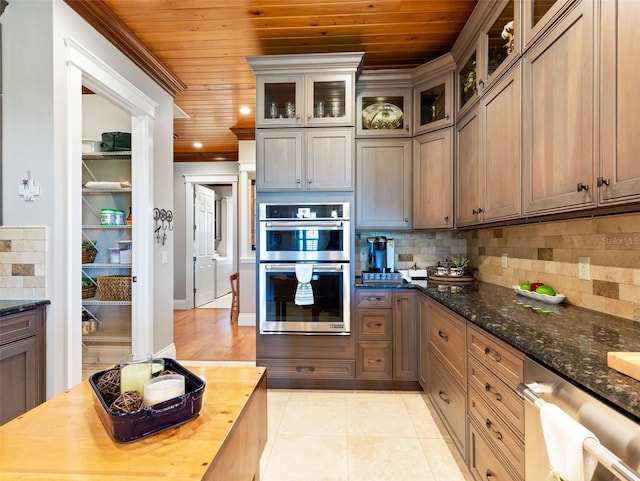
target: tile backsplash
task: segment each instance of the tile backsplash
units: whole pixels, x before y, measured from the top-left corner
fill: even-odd
[[[640,213],[627,214],[484,229],[468,232],[468,254],[473,265],[478,267],[481,280],[507,287],[527,281],[534,282],[539,281],[549,285],[566,296],[565,302],[586,308],[640,321]],[[589,258],[590,280],[579,278],[579,258]],[[507,254],[507,268],[502,267],[502,255]]]
[[[366,244],[366,238],[379,235],[394,238],[395,242],[395,269],[409,269],[415,266],[421,269],[437,264],[456,255],[465,255],[467,251],[467,233],[454,231],[422,232],[417,231],[411,232],[393,231],[357,231],[356,236],[356,270],[358,274],[367,269]]]
[[[45,297],[45,282],[47,255],[47,231],[45,227],[0,227],[0,299],[41,299]]]

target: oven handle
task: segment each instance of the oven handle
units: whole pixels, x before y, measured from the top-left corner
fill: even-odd
[[[600,442],[593,438],[586,438],[583,443],[584,450],[591,454],[598,462],[604,466],[619,479],[630,481],[640,481],[640,475],[637,473],[617,456],[606,448]],[[540,392],[536,386],[519,383],[516,390],[527,400],[539,409],[547,402],[537,395],[536,391]]]
[[[325,221],[319,220],[314,221],[270,221],[264,223],[267,228],[280,227],[308,227],[312,228],[323,227],[343,227],[343,221],[333,221],[329,220]]]
[[[264,266],[266,270],[279,271],[286,271],[290,272],[295,270],[295,264],[288,263],[286,264],[265,264]],[[321,271],[342,271],[345,265],[341,264],[326,264],[313,264],[314,270]]]

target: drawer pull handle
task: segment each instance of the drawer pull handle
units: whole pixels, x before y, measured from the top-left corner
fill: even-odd
[[[496,439],[501,440],[502,440],[502,436],[503,437],[500,431],[496,430],[492,425],[492,424],[491,420],[487,418],[485,422],[486,427],[495,434]]]
[[[488,383],[486,383],[485,386],[485,391],[494,395],[494,396],[497,401],[501,401],[502,397],[500,393],[491,390],[491,385]]]
[[[306,373],[314,372],[315,370],[315,368],[311,366],[306,367],[302,366],[298,366],[297,368],[296,366],[296,371],[301,373],[305,372]]]
[[[438,392],[438,396],[447,404],[450,404],[450,400],[446,397],[446,394],[442,391],[441,390]]]
[[[448,341],[448,335],[440,330],[438,332],[438,336],[442,338],[443,340]]]
[[[490,477],[493,476],[493,472],[492,474],[491,470],[487,469],[485,475],[485,476],[488,481]]]
[[[381,301],[382,299],[382,297],[368,297],[367,300],[370,301]]]
[[[375,323],[371,322],[367,324],[369,325],[367,326],[371,327],[375,327],[377,328],[382,327],[383,324],[378,322],[379,323]]]
[[[382,361],[382,359],[368,359],[367,362],[371,364],[380,364]]]
[[[495,354],[491,354],[491,350],[489,347],[485,347],[484,354],[485,352],[485,355],[489,356],[496,362],[501,362],[501,358],[500,354],[496,353]]]

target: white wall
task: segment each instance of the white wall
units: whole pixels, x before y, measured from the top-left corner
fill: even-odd
[[[70,377],[67,361],[70,348],[67,344],[68,329],[77,327],[64,284],[56,281],[66,273],[70,262],[68,255],[70,241],[66,227],[70,220],[69,192],[81,187],[73,184],[67,171],[69,130],[68,105],[67,88],[70,81],[64,39],[71,38],[125,78],[157,104],[153,126],[153,170],[150,174],[154,201],[158,207],[173,209],[172,196],[165,195],[172,189],[173,138],[172,97],[159,86],[60,0],[12,0],[0,19],[2,26],[3,118],[3,195],[2,204],[4,225],[21,226],[39,225],[48,228],[49,254],[46,277],[46,297],[51,300],[47,322],[47,397],[67,389]],[[170,261],[163,265],[161,248],[153,251],[153,346],[157,352],[173,343],[173,237],[171,235],[165,247]],[[25,177],[27,169],[41,188],[41,196],[34,202],[26,202],[17,195],[17,184]],[[152,226],[151,211],[148,219],[138,219]]]

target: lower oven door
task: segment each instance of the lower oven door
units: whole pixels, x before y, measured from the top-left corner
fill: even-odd
[[[313,272],[311,282],[313,294],[313,305],[297,305],[295,299],[298,282],[295,271],[295,263],[261,263],[259,269],[259,297],[260,307],[259,311],[260,333],[265,334],[290,333],[305,334],[348,334],[350,330],[350,265],[346,263],[313,263]]]

